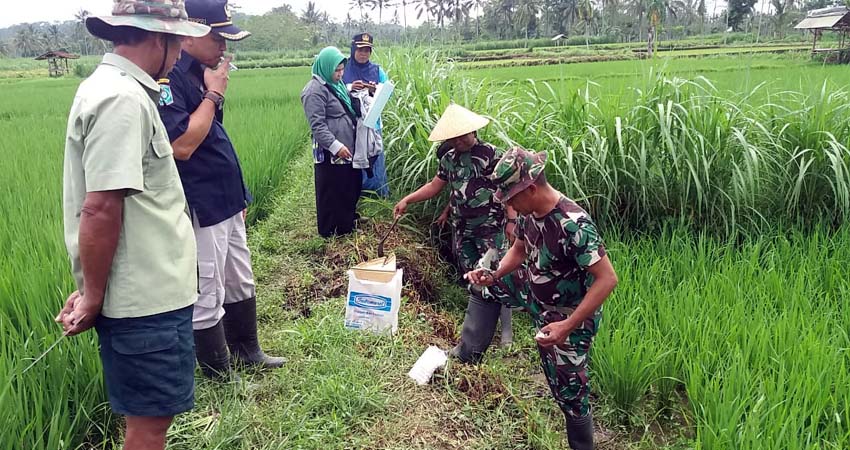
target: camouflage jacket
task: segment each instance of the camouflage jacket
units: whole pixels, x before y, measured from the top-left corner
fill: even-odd
[[[491,145],[480,141],[468,152],[458,152],[453,149],[445,153],[440,160],[437,177],[447,182],[450,189],[451,222],[459,233],[476,230],[483,232],[482,227],[497,233],[504,228],[505,212],[504,206],[493,197],[497,187],[490,177],[502,153]]]
[[[540,303],[562,307],[577,307],[593,281],[593,277],[585,270],[604,257],[606,253],[603,241],[593,221],[587,212],[571,199],[562,197],[554,209],[542,218],[536,218],[531,215],[519,217],[516,231],[517,239],[524,241],[528,257],[528,269],[532,298]]]

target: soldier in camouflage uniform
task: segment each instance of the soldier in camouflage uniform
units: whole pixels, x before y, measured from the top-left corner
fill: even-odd
[[[484,286],[492,285],[493,281],[519,269],[525,260],[529,265],[523,270],[527,273],[530,289],[526,308],[540,331],[536,337],[543,370],[554,398],[566,416],[566,425],[570,447],[576,450],[593,450],[593,421],[589,404],[589,389],[587,372],[588,354],[601,319],[601,306],[617,284],[617,276],[606,254],[604,244],[591,217],[581,207],[547,184],[544,172],[546,153],[533,154],[520,148],[514,148],[507,152],[494,169],[493,179],[498,184],[497,199],[515,209],[520,215],[516,231],[516,241],[495,272],[479,269],[466,274],[473,283]]]
[[[509,246],[504,231],[512,232],[515,226],[513,210],[504,206],[494,198],[496,186],[490,177],[500,155],[496,148],[477,139],[476,131],[489,123],[487,119],[453,103],[443,114],[429,137],[430,141],[446,141],[452,149],[441,156],[437,175],[431,181],[401,200],[395,207],[396,217],[404,214],[409,203],[419,202],[435,197],[447,184],[450,189],[450,202],[454,253],[463,274],[479,266],[485,258],[494,268]],[[501,309],[501,304],[519,304],[516,298],[523,297],[522,290],[526,284],[507,276],[506,280],[486,289],[470,285],[470,296],[461,334],[461,341],[451,353],[462,361],[476,363],[480,360],[492,340]]]

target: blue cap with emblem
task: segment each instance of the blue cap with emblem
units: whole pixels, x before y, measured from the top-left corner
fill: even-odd
[[[242,30],[233,24],[232,19],[232,15],[227,0],[186,0],[185,6],[189,17],[189,20],[209,26],[213,32],[228,40],[235,41],[241,40],[251,35],[250,32]]]
[[[366,48],[364,47],[373,48],[374,39],[372,35],[368,32],[364,32],[356,35],[352,38],[352,44],[357,48]]]

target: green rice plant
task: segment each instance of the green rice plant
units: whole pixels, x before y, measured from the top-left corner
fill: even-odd
[[[113,434],[102,381],[94,331],[63,340],[29,370],[23,372],[40,354],[60,338],[61,330],[52,320],[67,296],[74,288],[63,237],[62,214],[62,177],[64,138],[67,116],[79,79],[31,80],[5,86],[9,100],[0,104],[0,150],[5,156],[0,172],[4,192],[0,197],[0,206],[7,215],[0,230],[0,329],[0,448],[55,449],[75,448],[88,437]],[[288,174],[287,169],[292,158],[305,151],[307,131],[298,93],[309,77],[308,70],[238,72],[233,74],[225,123],[241,159],[246,180],[255,197],[255,203],[249,210],[249,222],[261,218],[271,206],[269,195]]]
[[[646,377],[639,365],[655,365],[656,371],[648,391],[661,393],[660,376],[675,380],[673,387],[681,386],[686,396],[681,402],[666,398],[658,407],[687,408],[695,423],[695,448],[710,449],[742,448],[770,449],[842,448],[848,446],[847,421],[848,382],[846,352],[848,337],[843,321],[848,317],[842,302],[848,288],[846,277],[837,283],[834,271],[847,269],[849,234],[845,226],[834,235],[820,231],[751,237],[738,244],[705,237],[692,238],[683,230],[646,238],[609,239],[609,252],[620,277],[620,285],[605,306],[603,324],[592,354],[595,388],[604,396],[613,396],[625,382],[639,384]],[[633,339],[631,346],[619,345],[618,340]],[[669,351],[663,359],[654,356]]]

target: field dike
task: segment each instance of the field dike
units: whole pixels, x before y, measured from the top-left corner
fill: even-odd
[[[430,385],[418,387],[405,374],[429,344],[447,348],[456,341],[465,306],[465,291],[449,282],[452,276],[424,235],[404,222],[385,244],[387,249],[395,252],[406,274],[399,330],[395,336],[379,336],[347,330],[343,326],[346,269],[355,263],[376,256],[377,239],[388,227],[389,203],[367,200],[361,204],[361,214],[368,219],[355,236],[326,242],[316,236],[311,162],[306,158],[293,163],[291,176],[275,198],[271,214],[249,232],[258,285],[260,341],[268,353],[289,358],[284,368],[273,372],[243,374],[243,383],[220,385],[204,381],[198,384],[196,409],[179,417],[170,435],[170,448],[335,449],[566,449],[561,415],[550,398],[533,349],[531,323],[519,313],[514,318],[515,344],[508,349],[494,347],[480,367],[452,364],[434,376]]]

